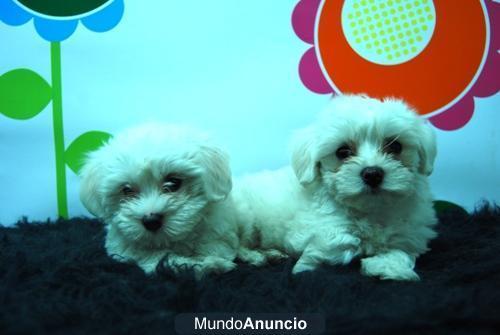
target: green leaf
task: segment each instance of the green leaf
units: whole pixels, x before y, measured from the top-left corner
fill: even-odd
[[[445,211],[450,210],[454,210],[459,211],[464,213],[462,214],[467,214],[466,210],[460,206],[454,203],[447,201],[441,200],[437,200],[433,202],[434,208],[434,209],[438,215],[439,214]]]
[[[8,117],[19,120],[24,120],[32,118],[41,112],[48,104],[51,100],[52,96],[52,90],[49,84],[38,74],[28,69],[16,69],[6,73],[0,77],[0,112]]]
[[[65,159],[66,163],[72,171],[78,174],[84,164],[85,158],[88,153],[96,150],[100,147],[113,136],[105,132],[97,131],[90,131],[81,135],[72,142],[66,150],[65,155]]]

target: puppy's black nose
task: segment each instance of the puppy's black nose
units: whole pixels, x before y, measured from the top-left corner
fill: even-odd
[[[361,176],[365,184],[366,184],[372,188],[376,188],[377,187],[382,183],[384,176],[384,170],[379,167],[374,166],[372,167],[368,167],[364,168],[361,172]]]
[[[162,226],[163,222],[163,215],[159,214],[150,214],[144,216],[141,221],[145,228],[150,231],[156,231]]]

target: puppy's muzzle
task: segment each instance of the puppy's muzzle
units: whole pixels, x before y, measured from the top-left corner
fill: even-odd
[[[379,167],[375,166],[371,166],[373,167],[368,167],[364,168],[361,172],[361,177],[364,183],[372,188],[375,188],[379,186],[382,182],[384,178],[384,170]]]
[[[153,232],[156,231],[161,228],[161,227],[163,223],[163,215],[154,213],[147,215],[142,218],[142,223],[146,229]]]

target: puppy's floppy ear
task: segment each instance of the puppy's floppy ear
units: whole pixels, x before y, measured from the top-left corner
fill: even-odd
[[[97,157],[89,157],[80,172],[81,179],[80,194],[80,199],[88,211],[92,214],[98,217],[102,217],[104,215],[103,196],[99,189],[102,180],[101,176],[102,172],[102,167]]]
[[[201,146],[200,151],[198,156],[200,165],[204,170],[202,177],[202,179],[207,196],[211,201],[218,201],[223,199],[228,195],[232,188],[232,183],[231,172],[229,164],[229,159],[226,153],[219,149],[207,146]]]
[[[315,142],[313,134],[313,128],[309,127],[299,131],[294,134],[291,144],[291,165],[300,183],[304,185],[312,183],[318,175],[318,171],[317,162],[314,156]]]
[[[421,120],[423,121],[420,127],[419,136],[418,151],[420,160],[418,169],[419,173],[429,176],[432,172],[437,152],[436,136],[434,131],[431,127],[427,121]]]

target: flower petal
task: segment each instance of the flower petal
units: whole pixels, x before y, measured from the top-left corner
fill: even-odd
[[[429,120],[433,125],[442,130],[450,131],[460,129],[468,123],[472,117],[474,110],[474,101],[473,96],[469,94],[464,96],[461,100],[451,107],[443,112],[437,115],[430,117]]]
[[[21,25],[29,21],[33,17],[17,5],[11,0],[0,0],[0,20],[9,25],[16,26]]]
[[[83,25],[89,29],[95,32],[104,32],[109,30],[115,27],[120,21],[123,15],[124,9],[124,5],[123,0],[114,0],[111,4],[107,6],[103,9],[93,14],[88,17],[82,19]]]
[[[62,41],[66,39],[73,34],[78,24],[78,20],[51,20],[38,17],[35,17],[34,22],[35,28],[39,35],[46,40],[50,42],[55,42]]]
[[[292,14],[292,25],[295,32],[298,37],[305,42],[310,44],[314,44],[314,37],[315,21],[318,9],[320,4],[320,0],[301,0],[296,6]]]
[[[500,56],[498,52],[500,48],[500,4],[492,1],[487,1],[486,4],[489,17],[490,31],[490,43],[487,58],[480,75],[477,81],[471,89],[472,94],[477,97],[487,97],[496,94],[500,88],[500,82],[498,74],[500,73]]]
[[[322,94],[333,93],[332,88],[327,81],[322,71],[317,58],[314,47],[313,47],[304,53],[304,54],[299,64],[299,74],[300,78],[305,86],[312,91],[316,93]]]

